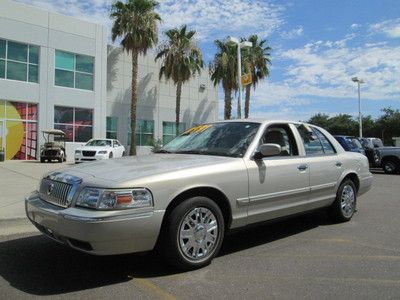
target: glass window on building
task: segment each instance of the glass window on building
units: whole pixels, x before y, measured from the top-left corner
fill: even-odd
[[[58,86],[89,90],[93,91],[94,67],[94,58],[90,56],[76,54],[62,51],[56,50],[55,57],[55,85]]]
[[[170,141],[176,137],[176,123],[174,122],[163,122],[163,145],[165,145],[170,142]],[[185,127],[185,123],[179,123],[179,133],[181,133],[186,129]]]
[[[115,139],[117,139],[118,121],[118,118],[116,117],[111,117],[111,116],[106,118],[106,138]]]
[[[25,160],[36,159],[38,147],[37,142],[38,131],[37,133],[38,106],[37,104],[22,102],[13,102],[0,100],[0,148],[5,149],[5,160]]]
[[[39,47],[31,45],[15,42],[0,39],[0,78],[14,80],[38,83],[39,71]]]
[[[54,111],[54,128],[59,129],[65,132],[66,136],[66,140],[72,142],[86,142],[93,137],[93,110],[91,109],[70,107],[55,106]]]
[[[153,146],[154,140],[154,120],[137,120],[136,125],[136,142],[137,146]],[[128,120],[128,145],[132,144],[131,143],[131,135],[130,120]]]

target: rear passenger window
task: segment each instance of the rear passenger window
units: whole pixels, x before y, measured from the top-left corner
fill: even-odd
[[[323,155],[324,151],[322,145],[320,141],[316,135],[309,126],[303,125],[305,124],[299,124],[301,125],[296,125],[302,139],[304,145],[305,151],[307,156],[318,155]]]
[[[315,133],[321,142],[323,149],[325,154],[335,154],[336,152],[333,146],[332,145],[322,132],[315,128],[312,128]]]

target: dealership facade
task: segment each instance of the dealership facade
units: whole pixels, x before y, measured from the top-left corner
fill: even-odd
[[[104,26],[6,0],[0,1],[0,148],[5,149],[6,159],[38,159],[40,147],[44,142],[43,137],[40,133],[43,129],[60,129],[64,131],[70,146],[78,145],[92,138],[102,138],[106,137],[118,139],[128,148],[130,143],[131,56],[120,48],[107,44],[108,29]],[[153,53],[139,58],[137,123],[136,128],[138,149],[139,153],[147,152],[153,141],[159,139],[166,143],[174,137],[175,127],[175,87],[173,83],[159,79],[160,62],[155,62]],[[217,90],[212,83],[205,69],[201,74],[183,85],[181,109],[181,130],[197,124],[216,120],[218,115]]]

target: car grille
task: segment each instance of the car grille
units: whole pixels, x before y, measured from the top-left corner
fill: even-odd
[[[40,186],[39,194],[40,192],[40,198],[48,202],[61,207],[68,207],[70,203],[68,196],[72,188],[71,184],[53,180],[49,179],[42,179]]]
[[[58,153],[58,151],[56,150],[45,150],[44,153],[45,156],[56,156]]]
[[[95,156],[96,152],[97,151],[82,151],[83,156],[91,157]]]

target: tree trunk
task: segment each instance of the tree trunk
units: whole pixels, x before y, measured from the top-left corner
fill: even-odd
[[[247,84],[249,85],[246,85],[246,89],[245,102],[245,109],[244,107],[245,113],[245,118],[247,119],[249,116],[250,97],[251,89],[251,84]]]
[[[178,82],[176,88],[176,124],[175,122],[176,128],[176,136],[180,135],[179,134],[179,130],[180,114],[181,97],[182,87],[182,82]]]
[[[136,123],[137,101],[137,87],[138,65],[138,53],[135,49],[132,52],[132,74],[131,91],[132,89],[131,98],[131,112],[130,110],[131,116],[131,136],[130,155],[132,156],[136,155]]]
[[[227,88],[225,90],[224,88],[224,93],[225,97],[224,102],[225,100],[224,113],[224,119],[227,120],[231,119],[231,108],[232,110],[231,103],[232,99],[231,98],[231,89]]]

